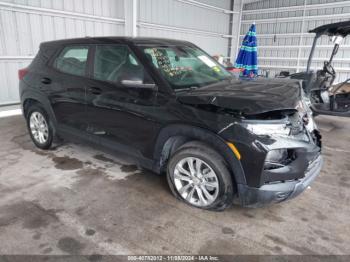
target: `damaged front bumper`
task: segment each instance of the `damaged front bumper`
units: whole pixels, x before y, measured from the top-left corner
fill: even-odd
[[[245,180],[237,183],[238,196],[236,200],[243,206],[250,207],[258,207],[280,202],[296,197],[308,187],[320,172],[323,162],[321,154],[321,136],[311,116],[306,119],[298,111],[294,111],[282,116],[271,113],[276,119],[245,119],[231,125],[225,129],[222,129],[220,133],[225,140],[234,144],[241,155],[240,163],[244,172]]]
[[[306,189],[319,174],[321,170],[323,162],[322,156],[320,154],[315,160],[310,163],[307,169],[303,178],[291,181],[280,182],[271,184],[266,184],[258,188],[246,186],[248,185],[238,184],[238,193],[241,206],[252,207],[259,207],[264,206],[268,204],[281,202],[296,197]]]

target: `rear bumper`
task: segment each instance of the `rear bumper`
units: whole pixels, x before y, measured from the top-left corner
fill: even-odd
[[[260,187],[261,188],[250,187],[246,185],[238,184],[238,189],[239,199],[242,206],[251,207],[259,207],[264,206],[268,204],[281,202],[295,197],[297,196],[305,190],[319,174],[321,170],[323,162],[322,156],[320,154],[309,166],[306,171],[304,178],[293,181],[289,181],[281,183],[267,184]]]

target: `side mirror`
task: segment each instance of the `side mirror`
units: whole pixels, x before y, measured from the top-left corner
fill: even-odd
[[[156,85],[154,83],[146,84],[141,80],[123,80],[122,79],[121,84],[127,87],[135,88],[150,89],[155,89],[156,87]]]

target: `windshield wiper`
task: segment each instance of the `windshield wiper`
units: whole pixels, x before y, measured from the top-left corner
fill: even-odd
[[[187,91],[191,91],[195,90],[199,88],[198,86],[192,86],[185,88],[175,89],[175,92]]]

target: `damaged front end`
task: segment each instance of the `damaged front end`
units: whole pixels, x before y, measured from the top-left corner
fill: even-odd
[[[235,144],[242,156],[241,163],[245,172],[246,180],[247,184],[237,184],[240,202],[244,206],[256,207],[271,203],[284,201],[300,194],[312,181],[317,176],[320,171],[322,163],[321,153],[321,137],[319,132],[310,112],[309,113],[306,106],[303,105],[295,109],[271,111],[256,115],[247,116],[231,125],[227,128],[222,130],[220,134],[225,139]]]
[[[188,105],[202,121],[204,125],[216,130],[217,134],[227,142],[229,147],[233,147],[238,153],[232,150],[239,160],[245,175],[245,181],[237,183],[238,195],[240,201],[243,206],[256,207],[271,203],[283,201],[298,195],[306,188],[319,173],[322,165],[321,148],[321,136],[313,119],[312,112],[299,82],[295,81],[284,81],[273,79],[260,79],[252,81],[233,82],[229,84],[214,85],[178,94],[178,100],[183,104]]]

